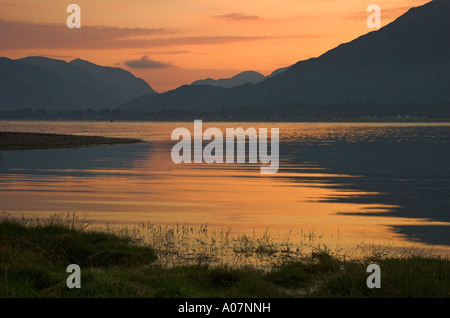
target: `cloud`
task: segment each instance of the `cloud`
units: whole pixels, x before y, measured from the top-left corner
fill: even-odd
[[[140,54],[151,55],[175,55],[182,54],[191,53],[191,51],[185,50],[169,50],[165,51],[158,51],[144,52]]]
[[[181,45],[191,45],[220,44],[236,42],[260,40],[271,38],[266,36],[175,36],[183,33],[177,29],[120,28],[116,27],[90,26],[83,26],[79,29],[68,29],[65,24],[42,24],[23,22],[0,20],[0,50],[33,49],[104,49],[145,48],[165,47]]]
[[[170,68],[175,66],[173,64],[156,61],[151,59],[146,55],[141,57],[141,58],[142,59],[125,61],[124,64],[129,67],[134,68]]]
[[[248,15],[243,13],[239,13],[235,12],[236,13],[231,13],[223,15],[217,15],[212,17],[223,20],[232,21],[245,21],[255,20],[259,20],[263,19],[258,16],[254,15]]]
[[[45,8],[45,5],[33,3],[21,4],[13,3],[9,3],[3,2],[5,3],[0,3],[0,7],[4,9],[12,8],[13,9],[40,9]]]
[[[128,48],[139,47],[140,43],[145,43],[146,39],[159,36],[168,36],[181,33],[181,31],[176,29],[171,29],[127,28],[96,26],[83,26],[79,29],[70,29],[63,23],[53,24],[47,23],[43,24],[13,21],[9,21],[0,19],[0,49],[27,49],[34,48],[38,49],[71,48],[75,49]]]
[[[399,7],[387,9],[381,8],[381,18],[391,20],[389,19],[394,19],[402,15],[410,9],[410,7],[406,7],[404,5],[403,7]],[[345,15],[347,19],[357,20],[361,20],[365,21],[372,13],[373,12],[368,12],[364,11],[353,12]]]
[[[236,42],[249,41],[269,39],[274,37],[262,36],[192,36],[190,37],[177,37],[162,39],[155,39],[150,41],[151,46],[163,46],[186,45],[191,45],[214,44],[222,44]]]
[[[44,54],[41,52],[36,52],[30,51],[32,52],[27,52],[27,56],[41,56],[54,59],[64,59],[62,60],[75,59],[76,57],[77,56],[69,55],[62,55],[48,54]]]

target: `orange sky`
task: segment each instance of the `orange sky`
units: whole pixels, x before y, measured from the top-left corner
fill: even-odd
[[[82,58],[101,65],[119,66],[146,80],[157,92],[163,92],[205,77],[217,78],[229,77],[245,70],[253,70],[268,75],[277,68],[288,66],[300,60],[318,56],[341,43],[346,42],[371,31],[366,24],[368,4],[376,3],[382,8],[382,26],[391,22],[410,8],[429,2],[429,0],[184,0],[73,0],[69,1],[53,0],[0,0],[0,55],[15,59],[32,55],[38,55],[67,60]],[[81,8],[81,29],[70,29],[65,25],[68,14],[65,7],[76,2]]]

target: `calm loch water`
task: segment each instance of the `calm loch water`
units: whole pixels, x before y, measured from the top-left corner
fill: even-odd
[[[147,142],[138,144],[91,147],[72,149],[6,151],[0,152],[0,210],[10,214],[43,216],[57,212],[73,212],[86,213],[98,223],[138,223],[173,224],[177,223],[208,224],[213,227],[230,228],[233,233],[267,230],[279,233],[313,233],[327,244],[337,244],[348,249],[363,243],[386,245],[402,248],[414,246],[445,254],[450,252],[450,124],[290,123],[220,123],[203,122],[203,128],[216,127],[225,132],[225,128],[280,128],[280,166],[277,174],[271,175],[260,175],[260,164],[174,164],[171,159],[171,149],[176,142],[170,140],[172,129],[183,127],[193,131],[193,122],[176,123],[82,122],[24,122],[2,121],[0,131],[42,132],[140,138]]]

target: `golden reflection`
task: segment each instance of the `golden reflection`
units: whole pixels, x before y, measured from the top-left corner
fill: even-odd
[[[122,167],[88,166],[57,168],[50,167],[27,171],[20,167],[1,174],[0,209],[8,213],[19,213],[27,215],[45,215],[63,211],[86,213],[98,223],[130,224],[144,222],[159,224],[187,223],[197,225],[208,223],[210,227],[230,228],[232,233],[248,233],[254,230],[259,231],[269,230],[281,233],[298,233],[314,232],[326,244],[350,248],[362,242],[399,247],[412,244],[403,235],[390,231],[390,226],[409,225],[449,225],[444,222],[433,222],[415,218],[393,217],[376,213],[387,212],[398,206],[369,203],[349,203],[333,199],[359,197],[379,194],[340,187],[340,180],[361,177],[347,174],[331,173],[316,164],[301,163],[295,164],[288,158],[281,159],[279,172],[272,176],[264,176],[259,173],[259,165],[216,164],[208,165],[176,165],[170,161],[171,144],[163,141],[163,133],[170,131],[177,124],[172,124],[153,130],[160,134],[147,139],[153,140],[137,159]],[[324,128],[319,125],[314,136],[312,126],[305,125],[302,136],[291,126],[282,127],[287,134],[282,135],[286,142],[313,138],[326,140]],[[328,132],[334,131],[333,138],[340,138],[340,126],[327,126]],[[435,251],[450,252],[449,246],[434,246]],[[367,133],[360,131],[353,138],[367,138]],[[56,155],[64,150],[46,151],[49,156]],[[412,243],[416,246],[428,247],[424,244]],[[5,159],[10,154],[4,152]],[[363,215],[368,212],[375,215]]]

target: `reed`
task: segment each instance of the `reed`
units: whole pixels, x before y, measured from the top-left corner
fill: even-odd
[[[366,257],[351,258],[317,240],[318,236],[314,232],[302,233],[300,241],[294,240],[292,233],[273,235],[269,230],[233,236],[230,229],[214,229],[207,224],[195,226],[187,224],[161,225],[142,223],[135,226],[96,225],[86,217],[68,213],[53,216],[46,219],[16,217],[4,214],[0,216],[0,297],[241,297],[450,297],[450,262],[448,258],[425,256],[414,250],[407,251],[394,257],[374,246],[367,246],[368,250],[377,251]],[[82,270],[81,289],[68,289],[66,285],[66,267],[73,263],[80,265]],[[370,289],[366,287],[367,265],[376,263],[381,267],[382,289]]]

